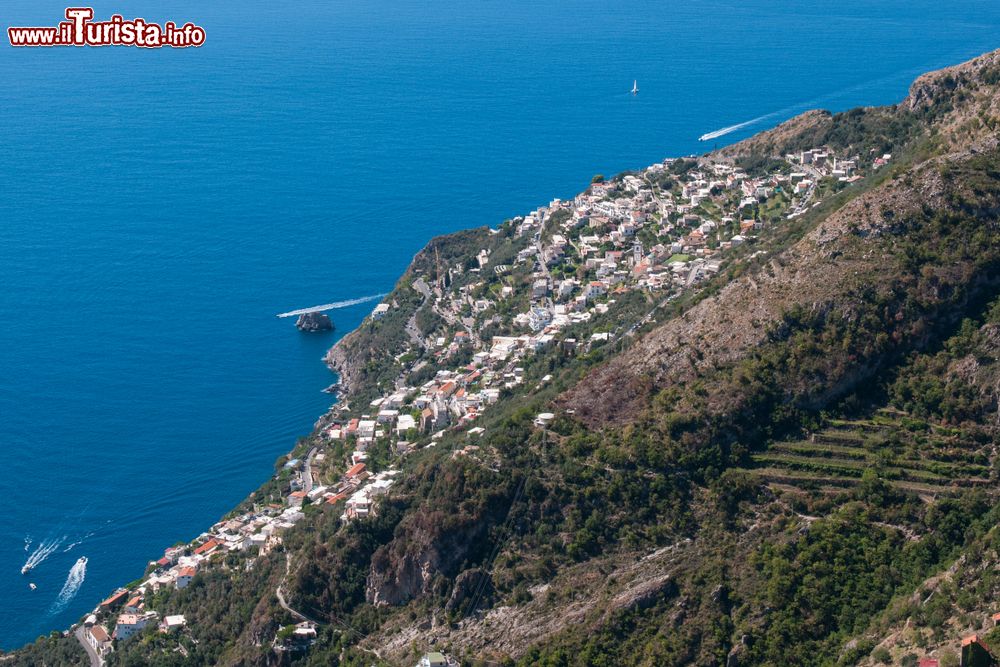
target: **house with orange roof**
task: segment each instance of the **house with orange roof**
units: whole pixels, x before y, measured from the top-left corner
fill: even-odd
[[[105,600],[101,602],[99,606],[103,609],[107,610],[111,610],[121,605],[126,601],[129,591],[126,589],[119,589]]]
[[[197,570],[191,566],[187,566],[179,569],[176,576],[175,585],[178,590],[185,588],[189,585],[194,576],[197,574]]]
[[[208,556],[218,548],[221,544],[214,538],[213,537],[195,549],[193,553],[197,556]]]

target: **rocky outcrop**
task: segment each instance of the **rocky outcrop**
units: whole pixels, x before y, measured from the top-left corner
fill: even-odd
[[[983,55],[969,61],[921,75],[912,83],[907,97],[899,106],[916,111],[928,110],[943,102],[953,102],[955,92],[961,88],[967,95],[984,84],[990,87],[990,94],[1000,78],[1000,49]]]
[[[473,568],[462,572],[456,577],[452,591],[446,606],[447,611],[462,610],[466,604],[472,604],[473,598],[477,597],[477,590],[488,588],[487,583],[488,574],[482,568]],[[472,613],[474,610],[468,608],[467,613]],[[480,601],[476,600],[476,607]]]
[[[340,340],[331,348],[327,352],[324,358],[325,362],[331,370],[337,373],[344,394],[351,394],[356,388],[361,376],[364,358],[360,355],[348,353],[347,349],[350,341],[356,332],[352,332]]]
[[[300,331],[307,332],[317,332],[330,331],[334,330],[334,326],[330,317],[323,313],[315,312],[301,314],[296,321],[296,326]]]
[[[470,551],[486,533],[487,528],[481,515],[469,515],[458,518],[444,511],[429,511],[408,516],[398,527],[393,541],[379,548],[373,557],[366,587],[366,597],[368,602],[377,606],[396,605],[431,591],[437,582],[454,577],[462,564],[470,556]]]
[[[532,646],[569,628],[586,627],[595,631],[617,614],[640,613],[660,601],[677,597],[679,590],[674,574],[684,567],[691,549],[690,539],[643,554],[610,555],[596,562],[575,564],[559,570],[551,580],[530,590],[530,599],[524,603],[511,606],[486,603],[487,593],[483,594],[478,607],[480,614],[469,615],[469,597],[456,605],[451,602],[464,594],[474,594],[479,585],[481,568],[466,569],[457,578],[447,609],[459,608],[465,612],[465,618],[455,624],[445,623],[429,627],[414,624],[403,628],[395,625],[389,633],[374,634],[368,641],[401,664],[412,641],[449,643],[497,657],[504,656],[519,658]],[[560,597],[570,590],[572,595]],[[555,597],[561,601],[553,606]]]

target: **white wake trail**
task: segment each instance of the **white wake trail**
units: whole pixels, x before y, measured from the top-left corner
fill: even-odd
[[[79,590],[85,579],[86,573],[87,557],[80,557],[70,570],[66,580],[51,610],[53,614],[61,612],[75,596]]]
[[[44,561],[62,545],[65,540],[66,536],[62,536],[57,539],[43,540],[34,551],[30,554],[23,567],[27,570],[33,569],[39,565]]]
[[[77,546],[78,546],[88,539],[94,535],[94,532],[89,532],[78,540],[71,543],[62,550],[62,553],[66,553],[70,551]]]
[[[736,124],[706,133],[699,137],[699,141],[708,141],[728,134],[761,122],[776,116],[781,112],[773,112],[768,114],[761,116]]]
[[[931,63],[924,66],[903,69],[878,78],[861,82],[832,92],[813,99],[795,104],[776,111],[739,123],[706,133],[699,137],[699,141],[709,141],[772,118],[779,116],[787,116],[804,111],[811,108],[817,108],[828,102],[842,97],[846,94],[862,91],[876,85],[880,86],[890,82],[894,82],[903,78],[912,77],[936,67]]]
[[[382,298],[386,294],[376,294],[327,304],[300,309],[278,314],[277,317],[282,318],[290,317],[315,312],[320,312],[347,307],[376,300]]]

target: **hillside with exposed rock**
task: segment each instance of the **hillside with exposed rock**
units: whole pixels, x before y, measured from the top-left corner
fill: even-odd
[[[996,446],[1000,406],[1000,51],[916,79],[907,98],[894,106],[803,114],[772,130],[697,159],[673,159],[591,184],[571,202],[558,200],[498,225],[434,239],[418,256],[381,307],[327,354],[347,393],[275,468],[275,476],[204,536],[168,552],[128,589],[150,613],[187,615],[185,630],[116,641],[106,664],[333,665],[410,665],[431,650],[463,665],[916,665],[919,658],[955,660],[969,634],[987,647],[997,643],[1000,458]],[[47,638],[10,656],[11,665],[61,661],[73,649],[73,636]],[[114,626],[119,612],[100,609],[94,622]],[[178,588],[180,566],[198,570]]]

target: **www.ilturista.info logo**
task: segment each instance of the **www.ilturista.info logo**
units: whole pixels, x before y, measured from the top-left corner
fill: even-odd
[[[90,46],[133,46],[145,48],[170,47],[174,48],[199,47],[205,43],[206,33],[203,28],[189,22],[179,27],[172,20],[161,26],[155,23],[148,23],[142,18],[126,20],[120,15],[114,15],[107,21],[93,22],[94,10],[88,7],[66,8],[65,14],[67,21],[63,21],[54,27],[8,27],[8,34],[11,45],[17,47]]]

